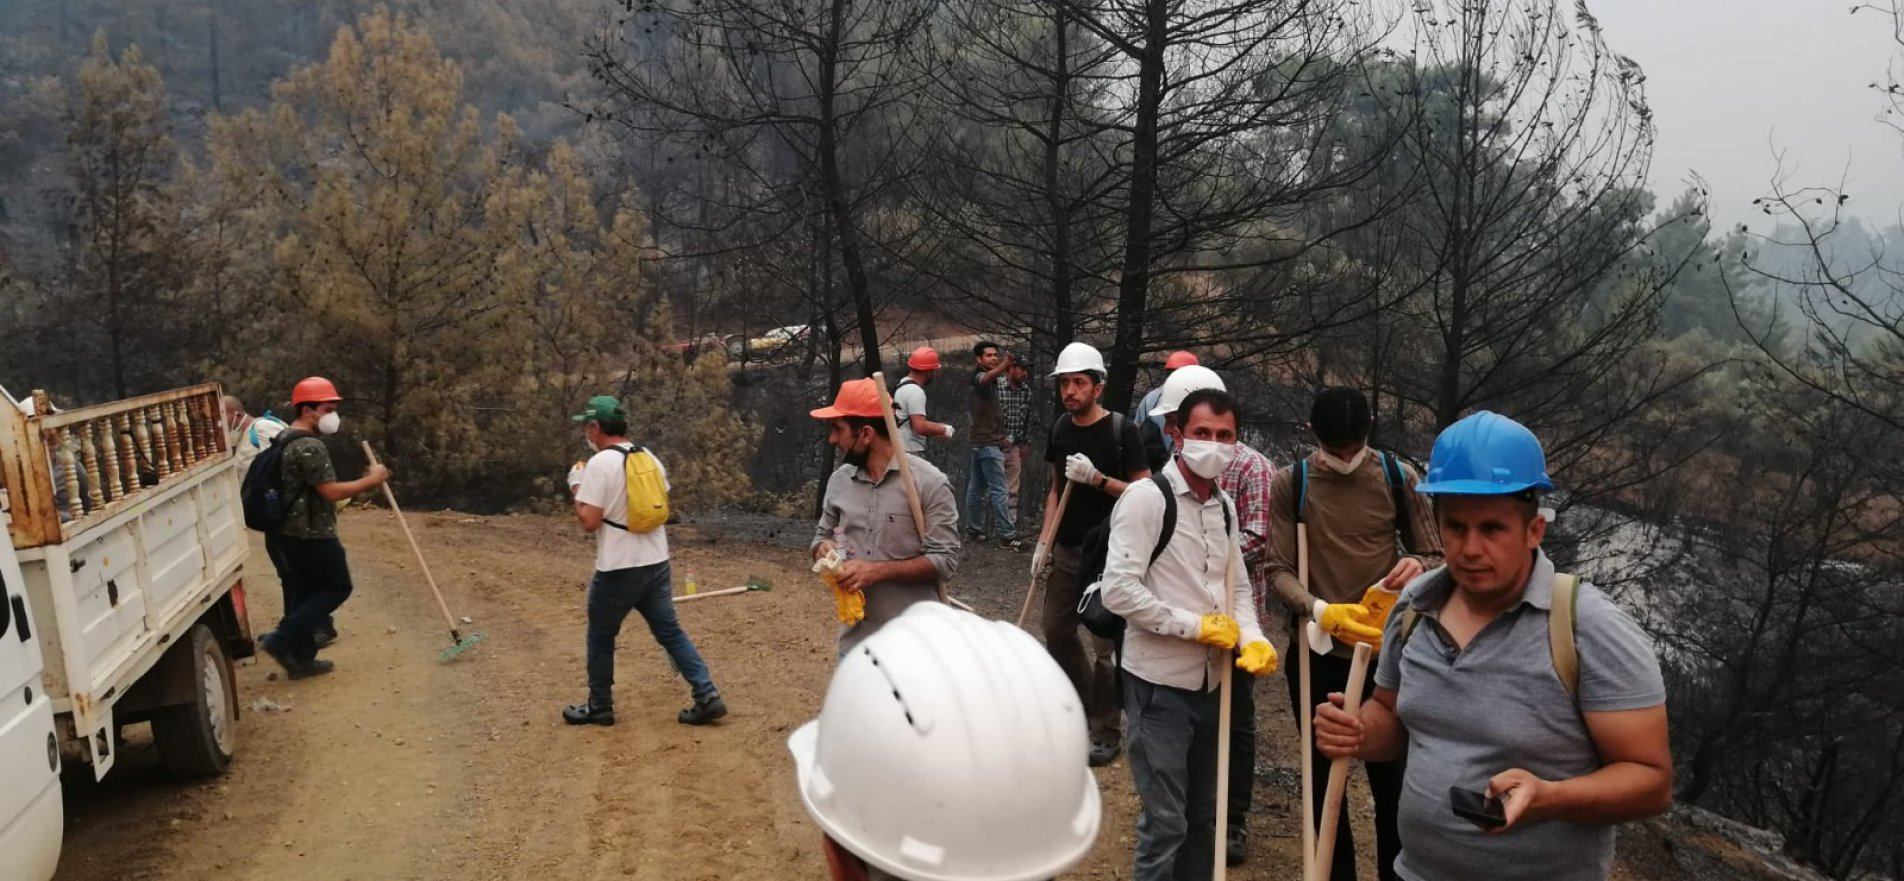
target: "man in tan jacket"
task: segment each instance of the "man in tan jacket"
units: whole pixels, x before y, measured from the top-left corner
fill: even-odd
[[[1309,422],[1319,448],[1293,467],[1282,469],[1272,482],[1270,580],[1275,595],[1289,608],[1298,626],[1311,621],[1311,695],[1347,691],[1352,642],[1369,641],[1379,651],[1381,621],[1372,619],[1367,600],[1394,600],[1410,579],[1442,563],[1439,534],[1426,501],[1412,490],[1419,475],[1400,459],[1367,446],[1373,418],[1367,398],[1358,390],[1338,387],[1322,390],[1313,401]],[[1366,763],[1375,810],[1377,868],[1381,879],[1395,879],[1393,863],[1400,850],[1396,813],[1405,761]],[[1336,839],[1332,878],[1339,881],[1355,880],[1354,842],[1344,802]],[[1301,664],[1293,644],[1285,667],[1290,698],[1297,720],[1312,709],[1299,706]],[[1316,820],[1319,824],[1330,761],[1317,752],[1312,763]],[[1305,588],[1298,575],[1297,522],[1307,524],[1309,583]]]

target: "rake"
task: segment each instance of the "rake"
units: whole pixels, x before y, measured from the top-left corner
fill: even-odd
[[[672,599],[677,604],[702,599],[740,594],[750,592],[771,590],[771,584],[764,578],[752,577],[742,586],[692,594],[675,595]]]
[[[416,556],[423,573],[442,613],[452,638],[452,644],[438,655],[443,663],[452,660],[486,639],[484,634],[474,632],[466,636],[460,633],[456,619],[450,611],[413,534],[408,525],[387,480],[382,485],[385,497]],[[362,448],[369,462],[374,465],[380,463],[368,442],[364,440]]]

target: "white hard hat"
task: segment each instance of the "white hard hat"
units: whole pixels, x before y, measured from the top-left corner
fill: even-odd
[[[796,762],[798,788],[808,812],[834,842],[882,871],[915,881],[1042,881],[1073,867],[1091,850],[1100,826],[1100,796],[1087,760],[1088,742],[1082,707],[1067,677],[1038,642],[1018,628],[934,603],[917,603],[857,646],[842,660],[831,681],[820,716],[796,730],[787,742]]]
[[[1050,375],[1054,377],[1077,372],[1095,372],[1102,378],[1107,372],[1102,355],[1094,346],[1081,342],[1071,342],[1060,352],[1054,368]]]
[[[1153,417],[1162,417],[1177,411],[1184,399],[1192,392],[1205,389],[1226,390],[1225,385],[1218,374],[1209,368],[1198,365],[1188,365],[1172,371],[1162,385],[1158,405],[1147,414]]]

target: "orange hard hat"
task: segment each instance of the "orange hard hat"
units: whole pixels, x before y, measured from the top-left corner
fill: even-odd
[[[299,381],[293,389],[291,400],[293,406],[309,403],[317,403],[338,402],[342,400],[333,383],[328,379],[312,376]]]
[[[840,387],[832,406],[809,411],[812,417],[821,420],[852,417],[881,418],[884,413],[880,403],[879,391],[872,378],[846,381]]]
[[[1183,367],[1197,365],[1201,362],[1193,352],[1179,350],[1168,355],[1165,365],[1167,370],[1173,370]]]
[[[920,346],[913,351],[907,360],[907,365],[910,369],[920,371],[932,371],[940,369],[941,365],[939,354],[929,346]]]

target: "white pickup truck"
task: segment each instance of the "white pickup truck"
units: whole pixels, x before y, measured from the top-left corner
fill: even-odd
[[[204,385],[52,414],[43,393],[35,393],[31,416],[12,399],[0,400],[0,481],[6,493],[0,516],[10,538],[0,549],[0,781],[0,879],[47,879],[55,872],[63,833],[62,763],[83,760],[100,779],[115,765],[121,726],[149,720],[162,765],[173,775],[189,778],[222,775],[233,756],[238,707],[231,659],[253,654],[240,575],[247,548],[239,493],[240,467],[221,424],[218,386]]]

